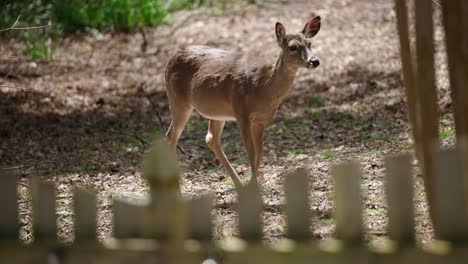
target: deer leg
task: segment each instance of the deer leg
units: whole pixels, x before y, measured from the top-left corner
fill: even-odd
[[[255,152],[255,163],[254,168],[255,170],[253,174],[257,175],[258,177],[259,171],[259,167],[261,163],[263,155],[263,145],[264,131],[265,127],[263,124],[259,123],[252,122],[251,127],[252,138]]]
[[[250,120],[243,120],[245,121],[240,121],[239,124],[241,131],[242,136],[246,147],[250,165],[251,166],[252,176],[251,181],[250,179],[250,184],[257,183],[257,171],[255,167],[256,161],[255,162],[256,157],[255,150],[252,133],[251,124]]]
[[[186,124],[190,117],[191,113],[193,109],[190,107],[170,107],[171,109],[171,116],[172,120],[169,128],[166,134],[166,136],[169,142],[170,147],[175,153],[176,149],[178,140]],[[172,103],[171,106],[173,106]]]
[[[225,122],[223,121],[210,120],[209,123],[208,132],[206,136],[206,142],[215,155],[222,164],[232,179],[237,189],[239,189],[243,186],[237,174],[230,163],[225,154],[222,148],[221,143],[221,136],[224,126]]]

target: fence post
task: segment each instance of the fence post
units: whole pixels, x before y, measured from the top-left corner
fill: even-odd
[[[12,172],[6,171],[0,171],[0,182],[1,180],[0,189],[0,211],[2,215],[0,219],[0,239],[8,241],[18,241],[18,214],[17,191],[17,183],[18,178],[16,174]]]
[[[118,239],[133,238],[140,237],[144,235],[143,226],[144,222],[143,222],[145,207],[124,201],[114,197],[113,200],[113,215],[114,233],[114,237]]]
[[[434,63],[433,13],[432,1],[420,0],[415,0],[415,13],[416,45],[417,72],[416,88],[419,99],[418,104],[420,116],[421,132],[421,140],[422,160],[420,160],[422,167],[425,187],[429,204],[430,215],[435,227],[437,226],[436,221],[437,204],[434,189],[433,154],[439,148],[438,133],[438,121],[439,123],[437,97],[435,84]],[[436,236],[438,235],[437,227],[435,230]]]
[[[415,84],[415,70],[412,57],[410,45],[410,37],[409,37],[407,0],[395,0],[395,9],[397,21],[397,27],[400,43],[400,55],[402,66],[403,79],[407,100],[407,105],[409,116],[409,120],[413,131],[413,135],[415,150],[419,160],[421,160],[422,156],[420,147],[421,133],[420,121],[418,117],[421,114],[418,112],[417,101],[417,96]]]
[[[345,243],[352,246],[357,246],[361,245],[362,239],[362,223],[361,206],[360,183],[361,172],[359,164],[355,161],[338,165],[332,168],[332,172],[335,182],[335,210],[336,232],[336,237]]]
[[[75,241],[79,243],[88,242],[94,243],[97,242],[97,236],[96,232],[97,226],[97,216],[96,195],[83,189],[79,188],[75,188],[73,191],[74,199],[74,213]]]
[[[310,229],[311,220],[310,222],[311,213],[309,201],[309,183],[308,174],[305,169],[297,169],[286,177],[285,182],[286,205],[285,212],[286,210],[288,229],[288,237],[294,240],[298,240],[302,241],[310,239],[311,234]]]
[[[468,5],[465,0],[452,0],[448,1],[441,1],[445,33],[446,47],[449,68],[451,93],[454,109],[454,115],[455,119],[457,140],[461,140],[464,136],[468,136],[468,116],[465,114],[468,113],[468,66],[466,65],[468,62],[468,17]]]
[[[239,190],[239,225],[240,237],[248,241],[258,242],[262,237],[262,224],[261,215],[263,208],[263,202],[261,198],[259,189],[257,184],[249,184]]]
[[[212,225],[211,212],[213,200],[213,195],[207,195],[198,198],[192,199],[188,204],[188,223],[189,237],[196,240],[206,242],[212,240]]]
[[[435,154],[435,188],[438,207],[437,214],[437,229],[439,232],[439,238],[457,243],[464,243],[468,242],[468,225],[465,183],[463,172],[464,166],[462,156],[462,149],[456,148],[439,152]]]
[[[148,237],[169,241],[180,246],[187,235],[186,220],[186,208],[181,196],[179,177],[180,172],[176,155],[169,147],[163,138],[155,141],[144,161],[144,170],[143,174],[150,186],[150,203],[146,210],[146,214],[144,218],[144,235]]]
[[[389,220],[388,227],[388,231],[390,239],[397,241],[400,245],[406,246],[411,245],[415,242],[414,237],[414,221],[413,188],[411,156],[408,154],[391,158],[387,158],[385,161],[386,174],[385,175],[385,188],[388,207],[388,216]]]
[[[33,234],[35,243],[50,242],[57,242],[57,227],[56,204],[55,186],[49,182],[44,182],[38,177],[32,177],[32,196],[33,218]]]

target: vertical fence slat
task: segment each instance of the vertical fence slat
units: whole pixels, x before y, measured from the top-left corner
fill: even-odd
[[[211,195],[207,195],[194,199],[189,202],[188,206],[189,222],[188,220],[189,228],[189,237],[193,239],[203,241],[207,241],[212,239],[212,228],[211,213],[213,198]]]
[[[175,153],[167,144],[164,139],[158,139],[153,144],[145,158],[144,167],[144,177],[148,180],[151,190],[151,202],[147,209],[144,219],[144,236],[164,240],[170,240],[174,244],[181,244],[183,239],[187,237],[186,208],[186,203],[183,201],[180,190],[180,171]]]
[[[437,209],[437,228],[439,231],[439,238],[457,242],[466,242],[468,238],[466,206],[464,185],[463,168],[463,162],[460,149],[453,149],[442,151],[435,154],[435,180]]]
[[[468,142],[468,115],[465,113],[468,113],[468,1],[462,1],[462,25],[461,25],[463,37],[462,44],[461,56],[463,57],[462,65],[464,66],[464,73],[462,73],[464,77],[463,81],[464,85],[458,88],[463,91],[461,103],[463,104],[463,117],[464,119],[460,122],[463,122],[464,131],[463,132],[464,140]]]
[[[97,208],[96,195],[92,193],[85,190],[78,188],[74,188],[74,209],[75,241],[80,242],[92,242],[97,240],[97,236],[96,232],[97,226]]]
[[[355,161],[354,161],[332,167],[332,172],[335,182],[335,210],[336,232],[336,237],[341,240],[349,244],[359,244],[362,240],[362,221],[361,208],[360,181],[361,173],[359,164]]]
[[[249,184],[249,185],[242,188],[239,192],[239,206],[238,210],[239,214],[239,225],[240,237],[246,240],[255,241],[259,241],[262,237],[262,225],[261,216],[263,204],[257,185],[253,184]]]
[[[468,118],[465,113],[468,113],[468,93],[466,90],[468,83],[468,69],[464,62],[468,62],[464,49],[468,49],[463,45],[468,45],[468,43],[466,39],[468,34],[466,31],[468,28],[463,26],[463,21],[467,19],[463,17],[464,7],[468,8],[465,0],[451,0],[449,1],[441,1],[443,13],[445,33],[446,47],[448,61],[451,92],[452,99],[454,106],[454,113],[456,128],[456,132],[458,139],[468,135]]]
[[[407,0],[395,0],[395,7],[397,22],[397,27],[400,43],[400,56],[402,64],[403,81],[404,83],[407,100],[407,106],[409,115],[409,119],[412,127],[414,140],[418,157],[420,157],[419,149],[420,139],[420,133],[421,133],[417,117],[419,115],[417,111],[417,103],[414,71],[413,62],[411,51],[408,22],[408,15]]]
[[[421,130],[421,145],[422,155],[421,160],[424,182],[428,200],[430,213],[433,224],[436,220],[435,217],[437,209],[437,204],[435,203],[434,190],[433,157],[432,152],[438,149],[438,122],[439,124],[437,97],[435,84],[434,63],[434,57],[433,18],[432,1],[422,0],[415,0],[415,18],[416,40],[417,78],[416,83],[420,118]],[[435,231],[437,237],[437,229]]]
[[[4,171],[6,172],[0,172],[0,211],[2,216],[0,219],[0,238],[3,240],[18,240],[18,213],[17,190],[17,175],[12,172]]]
[[[52,183],[48,182],[44,182],[38,177],[34,177],[32,180],[32,195],[33,217],[33,234],[35,243],[43,241],[57,241],[57,226],[56,203],[56,196],[55,187]]]
[[[397,241],[401,244],[408,244],[414,242],[414,216],[413,193],[412,167],[410,155],[402,155],[400,156],[386,159],[385,162],[386,173],[385,177],[387,204],[388,202],[388,218],[389,216],[388,232],[390,238]]]
[[[285,181],[286,205],[286,210],[288,229],[288,237],[295,240],[306,240],[310,238],[310,217],[311,215],[309,201],[309,181],[307,171],[304,169],[298,169],[287,176]]]
[[[116,238],[135,238],[140,236],[141,234],[142,215],[145,208],[141,206],[134,205],[115,198],[113,200],[113,214],[114,236]]]

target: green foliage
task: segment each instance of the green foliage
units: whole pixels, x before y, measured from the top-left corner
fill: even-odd
[[[324,150],[321,154],[322,158],[325,159],[329,159],[333,157],[333,153],[329,150]]]
[[[311,107],[321,107],[325,105],[325,104],[328,100],[328,98],[321,96],[311,96],[308,100],[308,106]]]
[[[132,32],[143,26],[155,26],[161,24],[170,13],[180,9],[192,9],[204,6],[214,6],[219,1],[195,0],[78,0],[5,0],[0,2],[0,29],[11,27],[19,17],[16,27],[26,27],[42,25],[51,25],[46,29],[27,31],[7,31],[0,34],[13,35],[22,38],[25,45],[23,51],[35,60],[47,61],[52,59],[53,52],[58,38],[63,31],[67,32],[86,31],[93,34],[102,30]],[[222,3],[239,4],[243,0],[229,0]]]
[[[163,1],[151,0],[102,0],[94,1],[72,0],[68,1],[54,0],[50,12],[52,20],[63,25],[65,31],[70,32],[89,28],[104,29],[109,29],[121,31],[134,31],[140,26],[154,26],[162,23],[168,12],[167,8],[160,3]]]
[[[24,47],[23,52],[29,55],[33,60],[38,61],[49,61],[53,59],[53,54],[55,50],[58,38],[60,35],[60,30],[53,27],[44,29],[29,31],[25,31],[22,36],[21,36],[24,42]]]

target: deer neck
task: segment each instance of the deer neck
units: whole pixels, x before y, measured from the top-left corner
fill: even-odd
[[[272,70],[272,74],[270,80],[269,87],[270,85],[269,91],[269,95],[275,104],[279,104],[289,92],[289,91],[293,84],[298,67],[289,65],[285,62],[282,54],[281,53]]]

